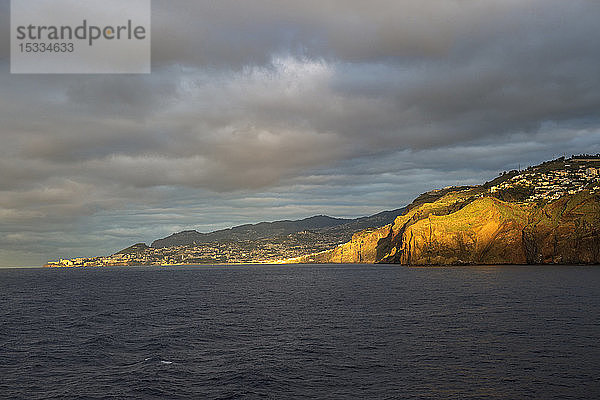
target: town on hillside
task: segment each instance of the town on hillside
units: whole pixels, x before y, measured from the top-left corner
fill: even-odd
[[[134,250],[130,251],[127,249],[110,256],[87,258],[63,259],[54,262],[50,262],[45,266],[64,267],[91,267],[114,266],[155,265],[206,264],[276,263],[281,263],[285,260],[316,252],[327,250],[347,241],[336,236],[330,237],[324,237],[309,231],[304,231],[284,236],[267,239],[204,243],[157,248],[149,247],[144,244],[136,245]]]
[[[569,159],[561,158],[521,171],[512,171],[505,174],[511,176],[502,182],[489,188],[489,192],[493,194],[503,191],[526,194],[524,200],[528,202],[551,201],[556,200],[563,196],[575,194],[584,190],[588,190],[593,193],[597,193],[600,189],[600,155],[582,155],[574,156]]]

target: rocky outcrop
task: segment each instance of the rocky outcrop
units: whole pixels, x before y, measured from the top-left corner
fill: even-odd
[[[391,224],[381,228],[364,230],[353,235],[351,241],[336,247],[334,249],[319,253],[301,257],[291,260],[291,262],[306,263],[376,263],[380,257],[377,254],[379,243],[391,234]]]
[[[527,263],[534,264],[600,264],[600,204],[599,197],[582,192],[576,195],[564,197],[556,201],[534,210],[531,214],[529,222],[523,231],[523,245],[525,246]]]
[[[519,264],[526,262],[526,254],[522,239],[522,231],[527,223],[527,213],[520,206],[506,203],[491,197],[478,198],[456,212],[446,215],[429,215],[412,223],[408,222],[401,228],[401,232],[393,238],[391,251],[380,261],[413,265],[468,264],[498,264],[502,263]]]
[[[299,262],[360,263],[397,263],[405,265],[513,264],[600,264],[600,197],[585,191],[544,204],[520,202],[508,202],[483,194],[481,188],[468,188],[444,193],[441,197],[433,198],[433,202],[414,205],[391,225],[375,230],[359,232],[353,236],[352,241],[326,252],[305,257]]]

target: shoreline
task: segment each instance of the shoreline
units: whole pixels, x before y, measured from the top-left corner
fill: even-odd
[[[200,264],[196,263],[190,264],[175,264],[153,265],[121,265],[99,266],[74,266],[52,265],[46,265],[38,267],[0,267],[4,269],[34,269],[38,268],[45,269],[91,269],[114,268],[161,267],[159,268],[178,267],[225,267],[248,266],[273,266],[277,265],[300,266],[304,265],[319,266],[344,265],[361,265],[384,266],[414,268],[436,268],[459,267],[494,267],[517,266],[523,267],[556,266],[579,266],[583,267],[600,266],[600,264],[593,263],[563,264],[554,263],[538,264],[521,264],[505,263],[483,264],[442,264],[420,265],[409,265],[390,263],[307,263],[289,262],[291,263],[279,262],[266,263],[264,262],[249,262],[247,263],[216,263]]]

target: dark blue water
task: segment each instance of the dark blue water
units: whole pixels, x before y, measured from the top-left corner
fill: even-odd
[[[386,266],[264,266],[260,267],[211,267],[0,270],[0,398],[14,399],[112,398],[117,399],[414,399],[600,399],[600,267],[520,267],[410,268]]]

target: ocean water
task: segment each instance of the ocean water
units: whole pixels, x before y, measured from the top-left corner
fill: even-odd
[[[394,266],[351,265],[305,266],[192,267],[77,269],[0,269],[0,399],[430,399],[600,399],[600,267],[510,266],[487,267],[409,268]]]

